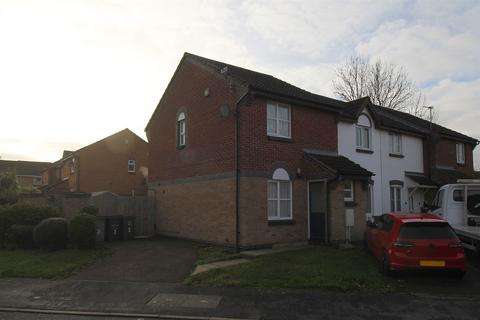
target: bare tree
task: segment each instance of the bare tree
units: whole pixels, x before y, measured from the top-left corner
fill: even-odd
[[[393,64],[387,64],[379,60],[372,64],[360,57],[351,57],[347,62],[336,70],[337,79],[333,81],[334,94],[346,101],[350,101],[369,96],[374,104],[393,109],[406,112],[425,119],[429,119],[429,111],[425,106],[425,98],[420,89],[409,78],[407,73],[404,69]]]

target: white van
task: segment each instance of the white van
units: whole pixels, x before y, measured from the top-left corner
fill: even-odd
[[[448,184],[441,187],[438,191],[432,203],[429,207],[432,213],[437,215],[448,222],[454,229],[466,248],[477,251],[480,247],[480,180],[458,180],[456,184]]]

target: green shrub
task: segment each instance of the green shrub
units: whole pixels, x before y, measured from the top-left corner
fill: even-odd
[[[96,207],[92,205],[90,205],[81,209],[80,212],[83,213],[89,214],[95,216],[97,216],[99,211],[100,210]]]
[[[34,229],[33,234],[34,243],[41,249],[54,250],[62,249],[66,248],[68,240],[68,223],[66,219],[56,217],[58,218],[49,218],[45,219],[38,224]]]
[[[15,172],[0,172],[0,205],[11,204],[15,203],[18,198],[18,187],[16,181],[16,176]]]
[[[69,230],[69,236],[71,241],[77,248],[82,249],[91,249],[95,247],[96,237],[96,217],[93,215],[85,213],[81,213],[76,216],[70,221]]]
[[[4,241],[5,233],[11,226],[15,225],[28,225],[35,226],[43,220],[50,217],[59,217],[59,212],[55,207],[47,206],[36,206],[28,204],[20,203],[16,203],[18,204],[10,205],[0,206],[0,247],[4,246]]]
[[[13,225],[6,231],[5,236],[5,245],[7,249],[30,249],[34,247],[33,234],[33,226],[29,225]]]

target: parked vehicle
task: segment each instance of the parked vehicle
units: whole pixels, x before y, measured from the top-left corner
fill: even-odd
[[[480,254],[480,180],[458,180],[458,184],[448,184],[441,187],[438,191],[432,203],[429,208],[432,213],[447,221],[452,227],[462,242],[464,247]]]
[[[460,240],[447,222],[432,214],[411,213],[399,214],[388,213],[380,216],[376,216],[373,222],[368,222],[365,237],[366,246],[382,264],[382,271],[386,274],[390,274],[394,271],[413,269],[437,269],[454,270],[460,278],[466,273],[466,257]]]

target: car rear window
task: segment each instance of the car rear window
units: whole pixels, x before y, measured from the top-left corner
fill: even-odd
[[[416,222],[412,222],[403,224],[400,229],[399,238],[410,239],[457,239],[456,235],[451,227],[446,223],[438,223]]]

